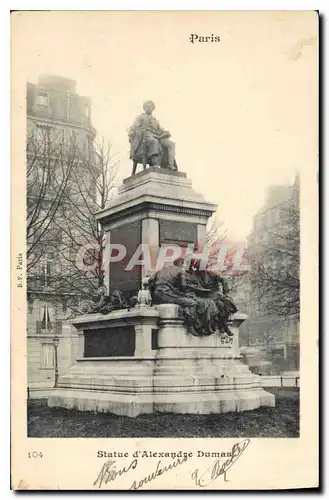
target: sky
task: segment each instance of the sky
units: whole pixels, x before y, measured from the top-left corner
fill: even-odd
[[[55,74],[76,80],[78,93],[92,98],[92,122],[99,135],[110,141],[119,161],[118,182],[131,173],[127,130],[141,109],[143,101],[152,99],[156,106],[154,114],[164,128],[169,130],[176,145],[176,156],[179,170],[186,172],[193,184],[193,188],[218,205],[217,218],[223,222],[230,238],[242,240],[250,233],[253,215],[263,206],[267,188],[271,185],[292,183],[297,172],[302,172],[312,164],[316,167],[317,151],[317,19],[314,12],[82,12],[18,12],[12,26],[15,53],[20,55],[12,65],[24,81],[36,82],[39,74]],[[206,36],[212,33],[222,39],[217,43],[190,43],[190,33]]]

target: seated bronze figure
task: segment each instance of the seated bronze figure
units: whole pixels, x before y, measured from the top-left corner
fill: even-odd
[[[172,170],[178,170],[175,158],[175,144],[170,139],[170,133],[162,128],[159,123],[152,115],[155,106],[152,101],[148,101],[143,104],[144,112],[136,118],[129,130],[130,152],[130,157],[133,161],[133,165],[132,176],[136,173],[137,166],[140,162],[143,166],[144,171],[147,166],[157,166],[161,168]]]

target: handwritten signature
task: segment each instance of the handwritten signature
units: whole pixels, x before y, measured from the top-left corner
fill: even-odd
[[[155,471],[154,471],[149,475],[139,480],[134,481],[129,489],[132,490],[136,490],[140,489],[143,485],[149,482],[150,482],[167,471],[181,465],[188,460],[188,457],[184,457],[182,458],[178,458],[170,463],[166,465],[162,465],[160,468],[161,460],[158,461]]]
[[[205,487],[209,485],[214,481],[220,476],[223,475],[225,482],[228,482],[227,476],[227,472],[239,458],[248,446],[250,442],[249,438],[237,443],[232,447],[232,451],[231,456],[223,461],[217,460],[210,465],[203,473],[199,473],[199,469],[195,469],[191,476],[197,486],[201,487]]]
[[[129,466],[120,469],[116,469],[116,460],[109,460],[104,463],[101,470],[93,484],[94,486],[98,486],[100,489],[103,484],[107,484],[107,483],[116,479],[118,475],[120,476],[126,473],[130,470],[136,469],[138,463],[137,459],[134,459]]]

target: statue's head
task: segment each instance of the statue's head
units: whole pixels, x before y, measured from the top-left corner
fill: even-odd
[[[150,276],[147,275],[142,281],[142,288],[145,289],[149,286],[150,280]]]
[[[143,110],[144,110],[146,114],[152,114],[155,108],[155,105],[153,101],[149,100],[143,103]]]
[[[176,259],[173,263],[175,267],[178,267],[183,268],[185,263],[185,262],[184,258],[180,257]]]
[[[107,289],[105,285],[101,285],[97,290],[97,292],[96,292],[98,296],[105,295],[106,295]]]

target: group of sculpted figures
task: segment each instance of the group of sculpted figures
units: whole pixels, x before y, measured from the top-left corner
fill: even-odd
[[[154,101],[146,101],[143,105],[144,112],[137,117],[129,130],[130,153],[130,157],[133,161],[133,165],[132,176],[136,173],[137,166],[140,162],[143,166],[144,171],[148,165],[176,171],[178,170],[175,158],[175,144],[170,140],[171,134],[162,128],[156,118],[152,116],[155,106]]]
[[[179,258],[174,262],[172,266],[165,267],[155,273],[149,278],[147,283],[152,296],[152,303],[155,304],[171,303],[179,305],[185,323],[189,329],[190,333],[197,335],[209,335],[217,331],[224,333],[230,336],[233,335],[228,325],[229,317],[238,311],[232,299],[228,296],[229,290],[227,280],[222,276],[206,270],[200,270],[198,261],[192,260],[188,270],[184,269],[184,258]]]
[[[229,290],[227,280],[222,276],[206,270],[200,270],[197,261],[192,261],[190,267],[186,270],[184,266],[184,258],[179,258],[170,266],[166,267],[143,279],[143,288],[137,295],[126,300],[121,292],[116,289],[110,296],[106,295],[106,286],[100,287],[98,291],[99,298],[98,302],[85,301],[80,308],[80,313],[99,313],[106,314],[119,309],[162,304],[177,304],[180,308],[181,315],[190,333],[197,336],[209,335],[217,331],[231,336],[232,333],[228,325],[229,317],[237,311],[235,304],[228,294]]]

